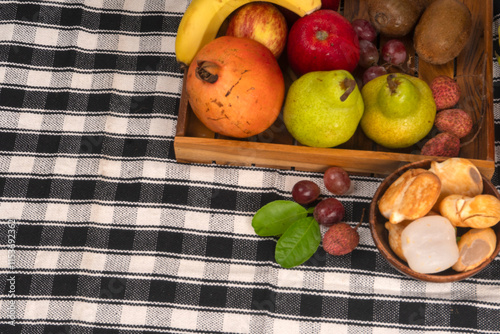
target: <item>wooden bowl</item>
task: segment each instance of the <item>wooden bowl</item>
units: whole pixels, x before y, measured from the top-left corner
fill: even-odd
[[[405,261],[401,260],[392,250],[389,245],[388,238],[388,232],[384,225],[389,220],[382,216],[378,208],[378,201],[392,183],[407,170],[413,168],[420,168],[429,169],[431,165],[431,160],[422,160],[417,162],[411,163],[399,168],[387,177],[378,188],[370,205],[369,220],[370,228],[373,239],[376,246],[382,255],[395,269],[408,276],[419,280],[438,283],[459,281],[472,276],[484,269],[500,252],[500,222],[492,227],[496,233],[497,239],[497,245],[492,255],[479,266],[474,269],[463,272],[457,272],[450,268],[443,272],[431,274],[423,274],[412,270]],[[484,193],[493,195],[500,199],[500,195],[493,184],[486,178],[482,174]],[[447,160],[443,158],[441,161]]]

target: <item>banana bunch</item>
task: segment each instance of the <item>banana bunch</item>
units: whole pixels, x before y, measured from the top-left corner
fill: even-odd
[[[215,38],[223,22],[233,11],[242,6],[255,0],[192,0],[180,22],[175,43],[176,58],[178,62],[187,66],[191,63],[197,53],[202,47]],[[301,16],[311,13],[321,7],[321,0],[268,0],[266,1],[283,7]]]

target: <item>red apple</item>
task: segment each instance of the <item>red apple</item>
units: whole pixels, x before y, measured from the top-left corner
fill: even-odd
[[[321,9],[330,9],[335,11],[339,11],[338,10],[340,4],[340,0],[322,0],[322,4]]]
[[[325,71],[342,69],[351,72],[356,68],[360,57],[359,39],[351,24],[347,19],[337,12],[332,10],[325,10],[321,9],[298,19],[291,28],[288,36],[287,53],[288,61],[291,68],[298,76],[313,71]]]
[[[252,2],[238,9],[235,14],[231,17],[227,28],[226,35],[230,36],[250,38],[259,42],[267,47],[277,59],[284,50],[286,44],[288,29],[285,17],[276,6],[269,3],[261,2]]]

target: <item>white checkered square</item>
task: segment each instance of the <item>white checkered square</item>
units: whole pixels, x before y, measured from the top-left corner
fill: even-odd
[[[130,257],[130,260],[128,272],[137,273],[141,273],[145,274],[152,273],[154,270],[155,262],[155,258],[154,256],[150,256],[144,255],[145,256],[138,255],[134,255]]]
[[[188,211],[185,215],[185,222],[184,227],[188,229],[194,229],[198,230],[207,231],[210,229],[210,215],[211,214],[202,212]]]
[[[13,37],[15,24],[4,24],[0,30],[0,40],[5,41],[14,40],[14,35]]]
[[[51,251],[41,250],[37,252],[36,261],[35,259],[34,269],[56,269],[57,267],[59,256],[59,252],[53,251]]]
[[[31,173],[33,170],[34,165],[35,161],[35,157],[25,156],[12,156],[10,160],[9,172],[12,173]]]
[[[97,253],[89,252],[83,252],[80,265],[80,269],[85,270],[98,271],[102,271],[104,270],[107,258],[106,254]]]
[[[123,6],[123,10],[135,12],[141,12],[144,10],[145,2],[144,0],[125,0]]]
[[[91,208],[90,222],[94,222],[100,224],[106,224],[104,225],[112,224],[114,221],[113,217],[114,213],[114,207],[110,206],[103,205],[97,204],[93,204]]]
[[[196,166],[191,166],[189,172],[189,179],[193,181],[197,181],[210,182],[208,183],[214,182],[215,176],[215,168],[210,167]]]
[[[248,282],[250,283],[254,281],[255,273],[255,267],[251,265],[235,264],[231,264],[229,268],[229,272],[228,279],[229,281],[244,282]]]
[[[80,116],[72,115],[65,115],[64,120],[63,127],[63,131],[68,132],[83,132],[85,125],[85,121],[84,117]]]
[[[94,49],[97,45],[98,37],[100,35],[80,30],[77,34],[76,39],[77,37],[77,41],[76,45],[80,48],[84,49],[85,50],[90,50]],[[74,41],[75,36],[71,36],[74,38],[72,38]]]
[[[40,87],[50,87],[52,76],[52,72],[46,71],[37,71],[33,70],[28,72],[27,82],[25,83],[29,86]]]
[[[177,272],[177,276],[181,277],[196,278],[200,279],[204,277],[205,267],[205,262],[201,261],[182,259],[179,264],[179,267]]]
[[[97,313],[98,305],[90,302],[84,301],[74,301],[73,305],[71,318],[72,320],[86,322],[91,323],[95,322]]]
[[[162,178],[165,176],[166,172],[167,166],[164,162],[154,161],[150,161],[146,160],[143,164],[142,173],[143,173],[143,177],[152,178]]]
[[[256,233],[255,232],[252,226],[252,216],[243,216],[235,215],[233,220],[234,230],[233,232],[240,234],[250,235],[254,235]]]
[[[154,136],[175,136],[176,130],[175,126],[173,121],[168,119],[154,118],[156,119],[152,119],[149,123],[149,127],[148,131],[149,135]]]
[[[171,319],[171,327],[176,328],[187,330],[191,330],[195,331],[197,328],[197,318],[199,313],[193,310],[179,309],[173,309]]]
[[[105,128],[106,133],[122,134],[126,134],[128,125],[128,120],[127,118],[115,117],[107,117]]]
[[[350,292],[350,275],[345,273],[326,272],[324,275],[324,291],[337,291]]]
[[[182,87],[182,82],[179,78],[175,78],[166,76],[158,76],[154,89],[161,92],[168,93],[177,94],[178,92],[178,87]]]
[[[251,315],[226,313],[225,312],[223,322],[223,332],[240,333],[249,333],[250,329]]]
[[[92,88],[92,84],[93,76],[87,73],[83,73],[73,72],[72,74],[71,83],[71,87],[75,89],[79,89],[86,90]]]
[[[122,162],[118,160],[102,159],[100,161],[98,173],[103,176],[114,177],[120,177],[121,172],[122,168]]]
[[[244,187],[262,187],[263,181],[263,173],[259,171],[249,170],[241,170],[239,171],[238,180],[238,185]]]
[[[282,319],[274,319],[273,324],[273,333],[276,334],[300,334],[300,322],[298,321]]]
[[[21,202],[1,202],[0,205],[0,214],[2,218],[7,219],[21,219],[23,213],[23,209],[25,205],[25,203]]]
[[[124,74],[119,73],[115,73],[117,74],[114,74],[113,83],[113,88],[116,89],[126,91],[134,91],[134,81],[132,76]]]
[[[280,287],[295,288],[299,288],[299,289],[303,287],[304,273],[304,271],[298,270],[291,270],[279,269],[278,272],[278,286]]]
[[[161,217],[162,209],[158,208],[146,207],[139,207],[137,210],[137,216],[135,221],[137,225],[147,225],[160,226],[161,224]]]
[[[147,310],[148,310],[146,306],[128,305],[124,305],[122,309],[121,315],[121,319],[120,323],[127,325],[134,325],[138,326],[140,325],[144,325],[146,321]]]
[[[26,303],[26,307],[25,307],[23,315],[22,314],[23,319],[46,319],[47,317],[50,300],[28,300]]]
[[[121,35],[119,37],[118,47],[117,47],[119,51],[126,52],[131,52],[146,51],[140,49],[140,37],[135,36]]]
[[[68,215],[69,206],[67,204],[53,203],[48,203],[47,206],[45,214],[45,220],[52,221],[65,221]]]
[[[38,27],[36,33],[35,40],[35,44],[37,44],[45,46],[57,46],[59,34],[58,34],[57,30],[52,29],[50,28]]]
[[[43,122],[43,116],[42,114],[22,113],[21,113],[19,117],[18,124],[18,128],[22,129],[35,130],[40,130],[41,127]]]
[[[322,323],[321,326],[321,333],[327,333],[344,334],[348,334],[348,326],[339,324],[329,323]]]

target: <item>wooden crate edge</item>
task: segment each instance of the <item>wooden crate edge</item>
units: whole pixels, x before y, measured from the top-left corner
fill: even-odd
[[[261,143],[232,140],[199,138],[176,136],[174,142],[174,148],[177,161],[187,163],[195,163],[242,166],[252,166],[282,169],[289,169],[294,168],[298,170],[320,172],[331,166],[340,166],[353,173],[388,175],[399,167],[407,163],[428,159],[435,160],[443,159],[440,157],[434,157],[411,154],[338,149],[332,148],[316,148],[301,146],[292,146],[280,144]],[[495,161],[489,160],[468,159],[474,163],[485,177],[491,179],[495,169]]]

